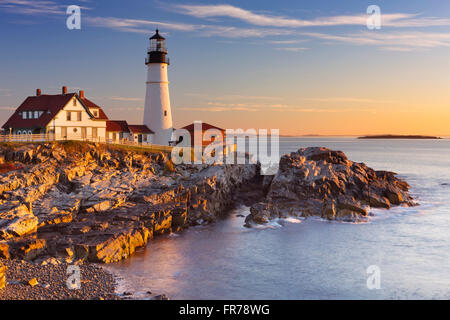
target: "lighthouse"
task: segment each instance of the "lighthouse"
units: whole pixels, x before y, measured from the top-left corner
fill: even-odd
[[[155,33],[150,39],[150,45],[145,62],[147,69],[146,94],[145,102],[144,117],[143,123],[148,127],[155,132],[153,139],[153,144],[168,145],[171,140],[173,130],[171,109],[169,93],[169,85],[167,72],[167,68],[169,64],[169,60],[167,57],[167,50],[165,46],[165,38],[160,35],[158,28]]]

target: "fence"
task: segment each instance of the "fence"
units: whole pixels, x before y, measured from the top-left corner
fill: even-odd
[[[170,153],[174,147],[169,146],[165,146],[152,144],[147,142],[143,142],[131,141],[128,139],[107,139],[99,137],[81,137],[81,135],[69,135],[63,138],[56,138],[55,140],[55,135],[51,133],[47,134],[31,134],[9,135],[0,135],[0,142],[28,143],[33,142],[44,142],[63,141],[67,141],[71,140],[80,141],[102,143],[121,146],[127,146],[143,148],[147,149],[152,152],[159,152]]]
[[[69,135],[63,138],[56,138],[52,132],[47,134],[32,134],[10,135],[0,135],[0,142],[14,142],[18,143],[41,142],[66,141],[72,140],[90,142],[102,143],[121,146],[127,146],[144,148],[152,152],[172,153],[173,146],[166,146],[153,144],[146,142],[142,142],[132,141],[128,139],[107,139],[99,137],[83,137],[80,135]],[[236,151],[236,145],[232,145],[230,146],[220,143],[223,148],[223,154],[232,153]],[[190,152],[192,160],[196,159],[195,153],[193,148],[188,148]]]

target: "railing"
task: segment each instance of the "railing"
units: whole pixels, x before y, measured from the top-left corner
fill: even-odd
[[[66,136],[56,136],[52,133],[47,134],[31,134],[9,135],[0,135],[0,142],[14,142],[18,143],[41,142],[66,141],[73,140],[79,141],[103,143],[121,146],[132,146],[146,149],[152,152],[172,153],[173,146],[168,146],[158,145],[147,142],[130,141],[129,139],[115,139],[117,140],[102,138],[104,137],[83,136],[75,134],[70,134]],[[236,151],[236,145],[229,145],[218,143],[223,147],[223,151],[220,153],[225,155]],[[194,148],[183,147],[185,151],[190,151],[192,161],[197,158]],[[204,151],[204,147],[202,147],[202,151]]]
[[[34,134],[4,135],[0,135],[0,142],[14,142],[18,143],[41,142],[66,141],[72,140],[90,142],[121,145],[128,146],[133,146],[145,148],[157,152],[171,152],[174,147],[168,146],[156,145],[146,141],[142,142],[135,141],[131,141],[128,139],[109,139],[101,137],[86,136],[79,134],[69,134],[65,136],[56,136],[56,140],[54,134],[51,133],[47,134]]]
[[[0,135],[0,142],[44,142],[53,141],[55,140],[54,135],[54,134],[49,133],[47,134],[30,134],[8,135]]]
[[[147,48],[147,51],[148,53],[153,52],[159,52],[166,53],[167,55],[168,51],[167,48],[163,48],[155,46],[151,46]]]

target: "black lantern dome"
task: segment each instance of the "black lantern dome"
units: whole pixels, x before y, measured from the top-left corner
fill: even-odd
[[[157,29],[156,28],[156,33],[151,37],[150,38],[150,46],[148,49],[148,54],[146,60],[146,64],[153,63],[165,63],[169,64],[169,60],[166,56],[168,51],[167,50],[165,46],[165,38],[159,34],[159,30]]]

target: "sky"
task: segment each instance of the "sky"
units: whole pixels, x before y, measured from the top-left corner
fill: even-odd
[[[104,108],[110,119],[124,119],[131,123],[142,123],[145,92],[146,67],[144,61],[150,37],[157,26],[165,37],[171,63],[168,70],[174,127],[180,127],[199,120],[225,128],[280,129],[281,134],[290,135],[318,134],[325,135],[400,134],[450,135],[450,0],[320,0],[172,1],[150,0],[65,1],[43,0],[0,0],[0,122],[5,122],[15,109],[39,87],[46,94],[58,94],[64,84],[72,91],[83,89],[87,97]],[[81,30],[69,30],[66,25],[68,5],[79,5],[81,9]],[[368,5],[378,5],[381,11],[381,28],[372,30],[367,27]]]

